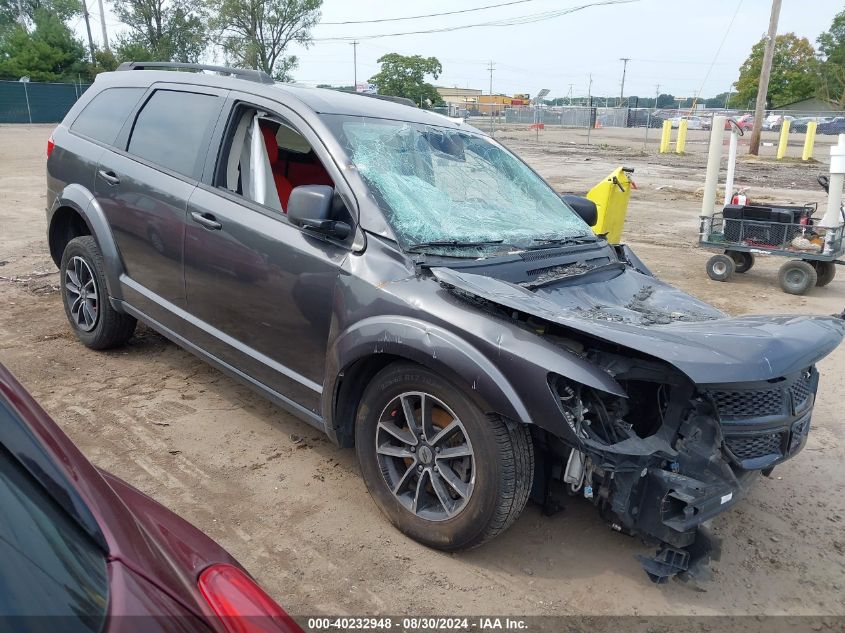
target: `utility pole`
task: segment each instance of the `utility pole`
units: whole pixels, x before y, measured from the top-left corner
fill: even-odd
[[[572,83],[569,84],[569,89],[568,96],[569,106],[573,105],[572,104],[573,86],[575,85]]]
[[[102,32],[103,44],[105,51],[110,52],[110,48],[109,43],[106,23],[103,0],[98,0],[99,8],[100,19]]]
[[[96,65],[95,56],[95,51],[87,6],[87,0],[81,0],[83,15],[86,27],[89,47],[90,56],[92,65]]]
[[[654,108],[652,109],[657,109],[658,105],[657,103],[659,98],[660,92],[660,84],[656,84],[655,91],[655,99]]]
[[[489,78],[490,76],[489,84],[490,106],[490,126],[491,136],[494,136],[493,109],[493,72],[495,68],[492,60],[490,60],[487,70],[489,71]]]
[[[626,75],[627,64],[630,58],[620,58],[620,61],[623,61],[623,70],[621,83],[620,96],[620,102],[619,107],[621,107],[624,99],[624,91]]]
[[[357,92],[357,45],[360,43],[356,40],[350,43],[353,47],[353,67],[354,79],[353,90]]]
[[[749,154],[758,156],[762,124],[772,65],[780,10],[781,10],[781,0],[773,0],[767,37],[758,88],[752,132],[750,142]]]

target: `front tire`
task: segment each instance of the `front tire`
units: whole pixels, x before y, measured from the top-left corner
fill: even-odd
[[[528,499],[533,479],[534,460],[532,439],[527,427],[485,414],[465,393],[429,369],[409,363],[395,363],[380,371],[366,388],[359,406],[356,422],[356,449],[365,483],[376,504],[399,530],[427,546],[449,551],[475,547],[505,531],[521,513]]]
[[[91,349],[102,350],[122,345],[131,337],[136,326],[136,320],[131,316],[117,312],[109,301],[105,279],[105,266],[101,251],[92,236],[80,236],[70,241],[63,252],[60,269],[61,292],[66,315],[75,334],[82,343]]]

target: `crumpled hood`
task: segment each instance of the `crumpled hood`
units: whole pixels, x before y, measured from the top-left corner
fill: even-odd
[[[823,358],[839,345],[845,333],[845,321],[833,316],[749,316],[730,318],[715,308],[652,277],[627,269],[610,279],[605,276],[590,278],[576,284],[574,278],[533,290],[491,277],[444,268],[432,268],[431,272],[440,282],[511,309],[521,311],[585,334],[639,351],[672,364],[698,384],[740,382],[772,379],[803,369]]]

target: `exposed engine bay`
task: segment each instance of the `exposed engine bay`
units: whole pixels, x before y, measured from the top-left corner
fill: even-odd
[[[579,495],[592,502],[614,529],[628,534],[643,536],[660,543],[656,557],[639,559],[652,581],[663,582],[677,574],[703,574],[710,556],[718,556],[718,547],[703,524],[742,498],[746,490],[761,471],[768,475],[775,465],[799,453],[807,438],[818,375],[813,366],[777,380],[737,385],[695,385],[678,372],[654,362],[590,350],[587,356],[614,376],[625,388],[628,398],[605,394],[557,376],[549,384],[559,400],[561,411],[575,436],[582,440],[573,448],[554,438],[542,438],[547,463],[539,470],[534,498],[552,512],[557,504],[554,491],[562,486],[568,495]]]
[[[623,273],[616,272],[579,293],[572,287],[530,288],[491,277],[441,269],[431,270],[447,288],[482,309],[520,325],[597,369],[615,387],[608,391],[550,372],[547,384],[565,424],[559,432],[532,428],[538,457],[532,496],[550,514],[561,508],[567,496],[580,496],[592,503],[614,530],[642,538],[659,546],[654,557],[638,557],[650,579],[661,584],[673,576],[707,578],[706,562],[719,556],[718,542],[709,534],[708,521],[741,499],[755,479],[801,451],[806,441],[818,382],[815,362],[839,344],[845,327],[836,317],[752,317],[730,318],[629,265]],[[589,309],[570,304],[581,299]]]

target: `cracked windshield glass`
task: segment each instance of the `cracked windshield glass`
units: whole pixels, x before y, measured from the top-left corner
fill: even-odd
[[[344,117],[331,117],[340,120],[334,127],[349,156],[383,210],[401,245],[406,250],[469,257],[522,248],[536,247],[538,243],[581,238],[594,239],[590,229],[541,178],[501,146],[488,138],[456,130],[398,121]]]

